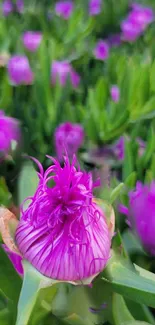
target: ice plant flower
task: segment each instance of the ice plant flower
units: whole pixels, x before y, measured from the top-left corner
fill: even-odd
[[[100,40],[97,44],[93,52],[95,57],[96,57],[96,59],[104,61],[105,60],[109,57],[109,46],[107,42],[102,40]]]
[[[122,22],[121,26],[122,34],[122,38],[123,40],[132,42],[136,40],[139,36],[141,36],[148,25],[154,21],[154,13],[152,9],[148,7],[145,7],[135,3],[136,4],[132,4],[132,9],[127,18]]]
[[[39,46],[41,42],[42,38],[42,34],[43,33],[39,32],[28,31],[24,33],[22,37],[23,45],[24,43],[25,48],[31,52],[35,52]]]
[[[116,103],[119,102],[120,96],[120,91],[118,86],[117,85],[113,85],[110,90],[112,100]]]
[[[4,16],[8,16],[13,10],[13,5],[11,0],[4,0],[2,4],[2,11]]]
[[[62,168],[56,159],[49,157],[54,163],[44,172],[40,163],[38,163],[40,170],[38,174],[39,179],[39,183],[34,196],[28,198],[30,201],[28,208],[21,210],[21,217],[17,227],[15,237],[18,248],[24,259],[28,260],[40,273],[52,279],[71,282],[82,281],[89,278],[93,279],[96,275],[104,269],[110,257],[111,236],[105,216],[101,209],[97,204],[93,196],[93,188],[98,184],[93,184],[91,174],[83,172],[75,167],[76,160],[74,156],[71,164],[66,156],[64,166]],[[53,187],[48,186],[50,179],[54,183]]]
[[[97,15],[101,12],[101,8],[102,0],[90,0],[89,3],[89,14],[92,15],[90,16]]]
[[[143,185],[141,182],[137,182],[136,187],[133,191],[129,192],[129,204],[128,208],[123,205],[119,206],[119,211],[127,216],[127,221],[131,228],[134,229],[144,247],[150,254],[155,255],[155,221],[154,217],[155,211],[155,181],[152,181],[152,183]]]
[[[60,16],[66,20],[69,19],[69,18],[71,15],[73,11],[73,2],[68,0],[69,1],[58,1],[55,6],[55,11],[58,16]]]
[[[14,85],[19,85],[23,84],[27,85],[32,84],[34,77],[33,73],[30,67],[28,59],[26,56],[25,56],[16,55],[11,57],[8,63],[8,71],[9,77],[12,83],[16,84]]]
[[[61,124],[56,128],[55,133],[55,142],[56,152],[59,160],[61,160],[62,159],[65,152],[66,150],[70,158],[73,154],[77,152],[80,147],[83,143],[84,139],[84,131],[83,127],[79,124],[73,124],[69,122],[66,122]]]
[[[125,157],[125,137],[123,136],[121,136],[111,147],[112,150],[118,160],[123,161]],[[145,142],[141,139],[140,138],[136,138],[135,141],[138,145],[138,155],[141,156],[142,156],[145,150],[146,146]],[[127,140],[130,141],[130,139],[128,136]]]
[[[51,82],[54,86],[55,85],[57,80],[58,80],[61,86],[65,86],[66,83],[69,78],[71,82],[71,83],[74,88],[78,87],[80,81],[80,77],[77,73],[72,67],[70,63],[66,61],[53,61],[51,67]]]
[[[20,132],[19,123],[16,119],[9,117],[8,118],[2,110],[0,110],[0,150],[1,154],[7,154],[11,148],[11,143],[13,140],[18,141],[19,141],[20,137]]]
[[[16,10],[17,12],[22,14],[24,11],[24,1],[22,0],[16,0]]]

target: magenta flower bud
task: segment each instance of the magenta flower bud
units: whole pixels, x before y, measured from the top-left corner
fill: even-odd
[[[1,109],[0,111],[0,151],[6,154],[8,153],[11,148],[11,142],[14,140],[18,142],[20,138],[20,132],[19,123],[16,119],[9,117],[5,116],[5,114]]]
[[[104,269],[110,256],[111,236],[105,217],[101,209],[94,200],[92,191],[94,187],[91,174],[88,174],[75,167],[76,159],[74,158],[71,165],[66,157],[63,169],[57,161],[49,157],[55,163],[44,172],[40,163],[38,162],[41,171],[38,174],[39,180],[39,184],[33,197],[29,198],[31,202],[27,209],[21,211],[21,218],[17,227],[15,238],[19,250],[25,259],[29,261],[40,273],[50,278],[61,281],[79,281],[94,277]],[[54,184],[52,188],[48,184],[50,179]]]
[[[104,61],[105,60],[109,57],[109,46],[107,42],[100,40],[97,44],[95,48],[93,54],[94,52],[94,56],[96,57],[96,59]]]
[[[113,151],[118,160],[122,161],[124,160],[125,152],[125,140],[124,136],[121,136],[116,142],[115,144],[111,146],[111,148]]]
[[[98,15],[101,11],[101,6],[102,0],[90,0],[89,3],[89,13],[91,16],[96,15]]]
[[[25,48],[31,52],[35,52],[38,48],[41,42],[42,38],[42,34],[43,33],[39,32],[28,31],[24,33],[22,37],[23,45],[24,43]]]
[[[150,254],[155,255],[155,224],[154,220],[155,206],[155,181],[154,181],[149,185],[144,185],[140,182],[137,182],[135,190],[131,191],[129,194],[129,207],[128,209],[122,205],[119,207],[119,211],[123,213],[127,216],[128,223],[132,229],[134,229],[144,247]]]
[[[2,11],[4,16],[8,16],[13,10],[13,5],[11,0],[4,0],[2,4]]]
[[[133,9],[129,15],[128,18],[128,20],[134,24],[139,24],[139,25],[143,31],[147,26],[147,25],[153,22],[154,18],[154,13],[152,9],[147,7],[145,7],[138,5],[135,4],[133,7]]]
[[[28,59],[26,56],[22,56],[16,55],[9,60],[8,65],[8,72],[10,80],[16,85],[20,85],[23,84],[27,85],[32,84],[34,77],[33,73],[30,67]]]
[[[121,45],[121,34],[117,33],[117,34],[110,35],[108,38],[108,40],[107,40],[110,47],[117,47]]]
[[[65,86],[66,83],[68,78],[70,78],[71,83],[74,88],[78,87],[80,81],[80,77],[72,67],[70,63],[66,61],[53,61],[51,68],[51,81],[53,85],[55,85],[57,80],[58,80],[61,86]]]
[[[4,244],[2,244],[2,246],[4,250],[7,254],[15,269],[20,276],[23,276],[24,274],[24,272],[22,264],[22,257],[17,254],[13,252]]]
[[[82,144],[84,140],[84,131],[83,127],[79,124],[73,124],[69,122],[65,122],[65,123],[59,125],[56,130],[55,133],[55,144],[57,155],[60,161],[62,159],[65,152],[66,150],[70,158],[71,157],[72,157],[74,153],[76,153]]]
[[[121,24],[122,35],[122,39],[125,41],[133,42],[137,40],[137,38],[139,38],[142,33],[142,30],[140,25],[136,23],[134,23],[130,21],[127,19],[128,20],[124,20]]]
[[[116,103],[119,102],[120,98],[120,90],[118,86],[117,85],[113,85],[110,90],[112,100]]]
[[[17,12],[22,14],[24,11],[24,1],[22,0],[16,0],[16,8]]]
[[[70,0],[66,1],[58,1],[55,6],[55,11],[57,15],[62,17],[63,18],[67,20],[71,15],[73,11],[73,5],[72,1],[68,1]]]

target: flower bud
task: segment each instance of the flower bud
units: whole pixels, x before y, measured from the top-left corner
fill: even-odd
[[[1,109],[0,111],[0,152],[4,154],[7,154],[11,148],[11,144],[12,140],[14,140],[18,142],[20,139],[20,129],[18,120],[17,120],[14,118],[9,117],[5,116],[5,114]]]
[[[22,56],[16,55],[11,58],[10,59],[8,63],[8,72],[10,80],[16,85],[26,84],[27,85],[32,84],[34,78],[33,73],[30,67],[29,62],[26,56]]]
[[[24,33],[22,39],[24,45],[26,49],[30,51],[31,52],[35,52],[39,46],[41,42],[42,38],[42,33],[38,32],[28,31]]]
[[[96,59],[104,61],[105,60],[109,57],[109,46],[107,42],[100,40],[97,44],[94,50],[94,55],[96,58]]]
[[[101,1],[103,0],[90,0],[89,3],[89,13],[91,16],[98,15],[101,11]]]
[[[63,18],[67,20],[71,16],[73,9],[73,5],[72,1],[68,1],[70,0],[66,1],[58,1],[55,6],[55,11],[57,15],[62,17]]]
[[[22,208],[21,213],[21,218],[17,227],[15,238],[18,248],[24,259],[28,260],[39,272],[48,277],[60,281],[65,281],[72,282],[83,281],[89,278],[93,278],[104,269],[110,256],[111,235],[104,213],[95,201],[92,193],[94,186],[91,174],[88,174],[75,167],[75,156],[71,164],[66,156],[63,169],[58,162],[51,158],[54,163],[44,172],[42,166],[38,161],[40,171],[38,174],[39,180],[39,184],[34,195],[27,199],[31,201],[27,209]],[[53,184],[53,188],[48,185],[51,180]]]

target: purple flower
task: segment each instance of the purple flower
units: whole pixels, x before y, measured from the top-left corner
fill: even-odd
[[[144,247],[150,254],[155,255],[155,221],[154,217],[155,209],[155,181],[154,181],[149,185],[144,185],[140,182],[137,182],[135,190],[131,191],[129,194],[129,208],[127,209],[126,207],[122,206],[119,207],[119,212],[123,213],[127,216],[128,222],[130,225],[136,232]]]
[[[8,16],[13,10],[13,5],[11,0],[4,0],[2,4],[2,11],[4,16]]]
[[[26,56],[22,56],[16,55],[9,60],[8,65],[8,72],[10,80],[16,85],[26,84],[27,85],[32,84],[34,77],[33,73],[30,67],[28,59]]]
[[[42,38],[42,34],[43,33],[39,32],[28,31],[24,33],[22,38],[24,46],[31,52],[35,52],[39,46],[41,42]]]
[[[71,164],[66,156],[63,168],[57,161],[48,156],[54,163],[44,172],[39,162],[40,171],[38,174],[39,180],[39,184],[29,206],[25,211],[22,208],[21,217],[15,235],[17,245],[24,259],[28,260],[39,272],[48,277],[56,280],[65,281],[81,281],[89,278],[93,278],[104,269],[110,256],[111,236],[105,217],[101,209],[94,200],[93,191],[94,186],[91,174],[88,174],[75,167],[76,160],[75,156]],[[50,188],[49,184],[50,179],[54,185]]]
[[[117,34],[110,35],[108,38],[108,40],[107,40],[110,47],[116,47],[120,45],[121,43],[121,34],[117,33]]]
[[[118,160],[123,161],[125,157],[125,137],[123,136],[121,136],[116,142],[115,144],[111,146],[111,148],[113,152],[117,158]],[[136,138],[135,140],[138,145],[138,155],[141,156],[142,156],[145,150],[146,146],[145,142],[140,138]],[[130,141],[130,137],[128,137],[127,140]]]
[[[84,132],[83,127],[79,124],[73,124],[69,122],[65,122],[65,123],[59,125],[56,130],[55,133],[55,144],[57,155],[60,161],[62,159],[65,152],[66,150],[70,158],[71,157],[72,157],[74,153],[76,153],[82,144],[84,140]]]
[[[24,12],[24,1],[22,0],[16,0],[16,8],[17,12],[22,13]]]
[[[68,1],[70,0],[66,1],[58,1],[55,6],[55,10],[56,14],[67,20],[71,15],[73,10],[73,5],[72,1]]]
[[[20,137],[20,132],[19,123],[16,119],[9,117],[5,116],[5,114],[1,109],[0,112],[0,151],[7,154],[11,147],[11,144],[12,140],[19,141]]]
[[[70,63],[66,61],[53,61],[51,68],[51,81],[53,85],[56,84],[57,78],[61,86],[65,86],[66,83],[68,78],[70,78],[71,83],[74,88],[78,87],[80,81],[80,77],[72,67]]]
[[[7,254],[15,269],[20,276],[23,276],[24,274],[24,272],[22,264],[22,257],[17,254],[13,252],[4,244],[2,244],[2,246],[4,250]]]
[[[107,59],[109,56],[109,47],[107,42],[100,40],[97,44],[94,50],[94,57],[95,55],[96,59],[103,60],[103,61]]]
[[[118,101],[119,103],[120,95],[120,91],[118,86],[117,85],[113,85],[110,90],[112,100],[117,103]]]
[[[122,38],[123,40],[132,42],[136,40],[139,36],[141,36],[144,31],[149,24],[154,20],[154,14],[152,9],[151,8],[142,6],[138,4],[133,4],[132,7],[132,9],[127,18],[122,22],[121,26],[122,34]]]
[[[98,15],[101,11],[101,1],[103,0],[90,0],[89,3],[89,14],[93,16],[94,15]]]

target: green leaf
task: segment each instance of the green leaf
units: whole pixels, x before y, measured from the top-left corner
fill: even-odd
[[[107,267],[107,273],[113,286],[114,291],[121,294],[126,297],[137,302],[154,308],[155,306],[155,281],[145,278],[141,276],[134,271],[134,269],[129,269],[126,265],[124,261],[120,262],[120,256],[118,261],[117,257],[113,257]]]
[[[113,189],[110,195],[110,202],[111,204],[118,198],[124,187],[124,183],[120,183],[115,189]]]
[[[38,177],[36,171],[33,166],[32,162],[26,162],[23,166],[23,167],[20,174],[18,186],[18,194],[19,192],[18,199],[20,205],[24,200],[25,199],[30,196],[33,196],[36,190],[38,183]],[[27,206],[29,203],[28,201]],[[26,206],[25,204],[24,206]]]
[[[123,164],[123,180],[125,181],[128,176],[134,171],[134,162],[133,158],[131,142],[129,142],[126,138],[125,143],[125,158]]]
[[[114,293],[113,298],[112,306],[113,316],[115,324],[116,325],[122,325],[128,321],[134,321],[134,319],[132,315],[130,313],[127,307],[123,297],[121,295]]]
[[[124,245],[128,253],[128,254],[132,254],[136,253],[140,254],[144,254],[144,251],[141,244],[140,243],[138,239],[130,230],[126,230],[123,234],[122,237]]]
[[[147,146],[143,155],[141,158],[140,160],[139,158],[139,163],[143,165],[145,167],[151,158],[155,150],[155,142],[154,140],[155,136],[154,131],[152,126],[148,135],[148,137]]]
[[[127,178],[125,181],[125,185],[130,189],[134,188],[136,181],[137,177],[137,173],[136,172],[132,172]]]
[[[155,92],[155,59],[151,67],[150,74],[150,89]]]
[[[93,325],[93,322],[90,322],[90,321],[86,319],[82,320],[78,315],[74,314],[71,314],[73,315],[67,317],[63,319],[66,324],[75,325]]]

